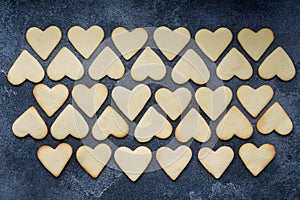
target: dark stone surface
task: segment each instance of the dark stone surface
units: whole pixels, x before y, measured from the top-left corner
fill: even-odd
[[[289,1],[198,1],[154,1],[147,3],[140,1],[57,1],[6,1],[0,0],[1,21],[0,26],[0,138],[0,199],[94,199],[98,198],[109,199],[248,199],[300,199],[300,173],[299,104],[299,89],[300,85],[299,72],[291,82],[282,82],[276,78],[270,81],[261,80],[257,74],[257,68],[263,59],[278,46],[282,46],[291,57],[298,70],[300,63],[299,17],[300,5],[299,0]],[[205,27],[214,30],[222,26],[230,28],[234,34],[234,41],[229,47],[236,47],[244,52],[236,41],[238,31],[244,27],[248,27],[255,30],[265,27],[269,27],[275,32],[275,40],[259,62],[255,63],[247,56],[253,67],[255,73],[250,81],[242,81],[235,79],[225,83],[235,91],[241,84],[249,84],[254,87],[269,83],[274,88],[275,94],[273,101],[279,101],[290,116],[294,124],[294,130],[290,135],[283,137],[275,133],[265,136],[258,133],[256,129],[252,137],[247,141],[259,145],[266,143],[271,143],[276,147],[277,155],[271,164],[257,177],[253,177],[244,166],[237,154],[239,147],[246,142],[236,138],[226,142],[217,141],[214,150],[223,144],[233,147],[235,154],[235,159],[220,180],[215,180],[199,163],[197,159],[197,153],[200,147],[200,143],[194,142],[190,145],[194,154],[190,163],[175,182],[171,181],[162,170],[143,174],[137,182],[133,183],[124,175],[120,171],[106,167],[98,179],[94,180],[78,165],[74,155],[60,177],[56,179],[43,168],[36,157],[36,152],[39,147],[45,144],[55,146],[61,143],[52,138],[50,134],[43,141],[36,141],[29,137],[22,139],[17,138],[12,134],[11,125],[17,117],[32,105],[36,106],[49,127],[57,116],[58,112],[52,119],[47,118],[35,101],[32,92],[34,84],[27,82],[17,87],[11,85],[7,82],[6,75],[11,65],[23,49],[33,52],[26,42],[25,37],[26,30],[34,25],[43,29],[51,25],[57,25],[63,31],[63,40],[48,61],[43,61],[34,54],[45,68],[63,44],[73,49],[67,40],[66,34],[68,29],[76,24],[86,28],[95,24],[102,26],[108,38],[114,28],[118,26],[123,26],[130,29],[137,27],[154,27],[164,25],[174,28],[184,26],[189,29],[193,37],[198,29]],[[131,136],[123,140],[110,139],[118,145],[126,145],[133,148],[140,145]],[[146,145],[155,150],[167,142],[155,139]],[[71,144],[75,150],[81,145],[81,141],[70,138],[63,140]],[[63,83],[72,88],[73,82],[64,78]],[[106,78],[103,82],[109,85],[110,92],[114,84]],[[244,111],[234,96],[235,100],[230,105],[236,105]],[[44,82],[51,86],[55,84],[46,78]],[[256,119],[253,119],[246,113],[255,128]]]

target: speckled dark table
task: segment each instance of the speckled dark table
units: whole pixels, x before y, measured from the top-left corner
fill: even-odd
[[[7,81],[6,76],[9,68],[23,49],[33,52],[26,42],[25,33],[28,28],[34,26],[45,28],[50,25],[58,25],[64,34],[60,47],[65,43],[68,47],[73,48],[67,41],[66,32],[72,25],[79,25],[85,28],[95,24],[102,26],[108,37],[116,26],[123,26],[130,29],[137,27],[152,27],[166,25],[172,28],[184,26],[189,29],[193,37],[197,30],[204,27],[213,30],[221,26],[229,27],[234,32],[234,42],[229,46],[241,49],[236,40],[237,33],[242,27],[247,27],[257,30],[262,27],[269,27],[275,32],[275,40],[261,60],[279,45],[285,49],[292,59],[298,71],[300,63],[300,42],[299,38],[300,26],[300,0],[288,1],[273,1],[269,3],[262,1],[243,1],[239,2],[229,1],[202,1],[197,3],[190,1],[177,1],[171,2],[153,1],[147,4],[140,1],[64,1],[67,3],[50,1],[6,1],[0,0],[1,19],[0,28],[0,133],[0,199],[88,199],[92,198],[115,199],[251,199],[300,199],[300,140],[299,133],[300,123],[299,110],[299,96],[300,78],[298,72],[294,80],[286,83],[276,79],[269,81],[264,81],[258,78],[257,71],[260,62],[255,63],[247,56],[254,69],[254,77],[249,81],[242,81],[234,79],[224,84],[236,90],[238,86],[245,83],[255,87],[265,84],[269,84],[275,89],[275,95],[273,101],[279,101],[293,120],[294,130],[289,136],[283,137],[273,133],[267,136],[260,135],[255,128],[254,134],[248,141],[260,145],[264,143],[271,143],[277,148],[277,155],[271,164],[257,177],[253,177],[246,169],[237,154],[239,148],[245,141],[235,138],[227,142],[218,141],[214,148],[224,145],[229,145],[234,149],[236,157],[221,179],[215,180],[199,163],[196,156],[201,144],[195,142],[190,145],[194,154],[190,163],[178,179],[174,182],[170,180],[162,170],[144,174],[136,183],[132,183],[122,172],[106,167],[98,179],[94,180],[79,166],[74,155],[60,177],[56,179],[42,167],[36,156],[37,148],[44,144],[55,146],[60,142],[54,140],[50,134],[43,141],[36,141],[29,137],[18,139],[11,133],[11,126],[14,120],[31,105],[38,107],[32,94],[33,84],[28,82],[18,87],[11,86]],[[121,140],[111,139],[118,145],[125,145],[134,148],[140,145],[131,137]],[[147,146],[154,150],[168,142],[153,139]],[[82,142],[68,137],[65,142],[71,143],[75,150]],[[38,109],[43,117],[50,126],[57,115],[49,120],[39,107]],[[73,82],[64,78],[63,83],[72,88]],[[103,80],[112,90],[113,82],[108,79]],[[55,84],[46,78],[44,82],[50,86]],[[243,110],[236,99],[230,105],[236,105]],[[45,69],[50,61],[41,62]],[[246,114],[252,121],[254,128],[256,121]],[[58,52],[58,47],[52,55],[49,60]]]

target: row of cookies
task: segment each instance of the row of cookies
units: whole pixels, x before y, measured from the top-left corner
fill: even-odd
[[[172,61],[190,41],[191,35],[188,29],[183,27],[179,27],[173,30],[165,26],[155,28],[153,34],[153,38],[157,47],[168,60]],[[196,43],[199,47],[211,60],[215,62],[232,41],[233,35],[231,31],[227,28],[222,27],[213,32],[207,29],[201,29],[196,33],[194,38]],[[112,32],[111,39],[115,46],[126,60],[130,60],[147,42],[149,38],[148,33],[144,28],[137,28],[130,31],[123,27],[117,27]],[[93,54],[104,38],[104,30],[100,27],[95,25],[90,27],[86,30],[78,26],[71,27],[69,30],[67,35],[70,42],[81,55],[87,60]],[[50,26],[43,31],[36,27],[29,28],[26,34],[26,38],[29,44],[32,48],[43,60],[47,60],[62,38],[62,34],[59,28],[55,26]],[[237,37],[239,42],[243,48],[253,60],[258,61],[274,40],[274,34],[272,30],[268,28],[263,28],[256,32],[248,28],[244,28],[238,33]]]
[[[112,91],[111,95],[113,99],[118,107],[130,121],[133,121],[140,112],[151,97],[151,90],[146,84],[140,84],[131,89],[120,86],[115,87]],[[228,87],[222,86],[213,91],[207,87],[202,87],[198,88],[195,94],[195,98],[198,104],[201,108],[211,120],[215,121],[230,103],[233,97],[232,90]],[[108,90],[106,86],[100,83],[98,83],[89,88],[82,84],[76,84],[72,90],[72,97],[78,106],[89,118],[92,118],[105,101],[108,96]],[[154,95],[156,102],[164,112],[168,115],[171,120],[176,120],[188,106],[192,98],[192,94],[190,90],[184,87],[181,87],[173,91],[172,91],[167,88],[161,88],[156,91]],[[272,87],[265,85],[255,89],[247,85],[241,85],[237,91],[237,97],[242,105],[252,117],[256,118],[258,115],[271,100],[274,94]],[[68,88],[62,84],[58,84],[51,88],[43,84],[39,84],[34,87],[33,92],[35,99],[48,116],[52,117],[57,110],[64,104],[69,95]],[[131,99],[137,99],[138,103],[138,106],[133,105],[128,109],[129,104],[134,104]]]
[[[142,174],[146,170],[152,159],[152,151],[147,147],[141,146],[133,150],[127,147],[123,146],[117,148],[114,153],[114,160],[118,166],[127,176],[132,181],[136,181]],[[163,170],[172,180],[176,180],[191,160],[193,154],[189,146],[182,145],[174,150],[168,147],[162,147],[157,150],[155,154],[156,159],[159,165]],[[112,155],[112,149],[106,144],[103,143],[98,145],[93,149],[87,146],[82,146],[77,149],[76,156],[78,162],[92,178],[97,178],[103,169],[108,163]],[[275,157],[276,151],[274,146],[270,144],[265,144],[257,148],[253,143],[246,143],[239,148],[239,156],[249,171],[255,176],[259,175],[263,170],[272,160]],[[221,177],[232,161],[234,157],[234,151],[228,146],[222,146],[215,151],[207,147],[202,147],[198,153],[198,158],[203,167],[217,179]],[[56,177],[60,175],[73,153],[72,147],[66,143],[62,143],[54,149],[51,147],[46,145],[39,148],[37,154],[40,161],[45,168]]]
[[[172,69],[171,77],[174,82],[178,84],[182,84],[186,83],[190,80],[197,84],[201,85],[207,83],[210,78],[210,73],[203,59],[192,49],[188,49],[182,56]],[[130,72],[132,78],[136,81],[141,82],[149,78],[155,81],[160,81],[165,77],[167,72],[166,67],[161,59],[150,47],[146,47],[131,67]],[[58,81],[66,77],[74,80],[78,80],[82,78],[84,74],[84,67],[80,61],[67,47],[63,47],[50,63],[47,69],[47,74],[51,80]],[[16,60],[8,72],[8,81],[14,85],[19,85],[28,80],[37,83],[43,80],[45,73],[40,63],[25,49]],[[295,76],[296,70],[290,58],[281,47],[278,47],[264,60],[258,69],[258,74],[265,79],[271,79],[276,76],[285,81],[291,80]],[[99,80],[107,76],[112,79],[116,80],[122,78],[125,72],[125,68],[123,63],[110,47],[105,47],[95,59],[90,66],[88,70],[89,76],[95,80]],[[251,78],[253,74],[253,70],[251,65],[247,60],[236,48],[232,48],[225,56],[216,69],[217,76],[222,80],[227,81],[237,76],[240,80],[247,80]]]

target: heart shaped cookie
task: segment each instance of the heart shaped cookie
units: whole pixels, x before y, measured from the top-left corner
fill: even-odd
[[[237,96],[239,101],[252,117],[256,118],[258,115],[263,109],[270,101],[272,98],[274,94],[273,88],[267,85],[264,85],[256,89],[254,89],[251,87],[247,85],[243,85],[238,88],[237,92]]]
[[[95,84],[90,88],[89,88],[82,84],[78,84],[74,87],[72,91],[72,95],[73,99],[76,103],[86,115],[90,118],[92,118],[99,109],[106,99],[108,95],[108,90],[105,85],[99,83]]]
[[[258,131],[263,134],[268,134],[274,131],[281,135],[285,135],[289,134],[292,130],[293,128],[293,124],[289,116],[288,115],[278,102],[275,102],[261,117],[257,122],[256,126],[257,126]]]
[[[236,48],[232,48],[225,56],[219,64],[216,71],[218,77],[222,80],[223,80],[227,81],[231,79],[235,76],[238,78],[242,80],[246,80],[250,79],[253,73],[253,70],[251,65],[248,61]]]
[[[183,84],[191,80],[195,83],[200,85],[203,84],[207,83],[210,77],[210,73],[205,63],[202,59],[194,50],[190,49],[188,49],[176,64],[173,69],[171,75],[172,78],[175,83],[179,84]]]
[[[64,103],[67,99],[69,94],[68,88],[64,85],[62,84],[58,84],[51,88],[50,88],[46,85],[43,84],[39,84],[35,86],[33,90],[33,94],[36,100],[40,106],[45,112],[48,116],[48,117],[52,117],[55,113]]]
[[[208,172],[212,174],[216,179],[219,179],[228,167],[232,161],[234,157],[234,153],[232,149],[227,146],[223,146],[221,147],[215,151],[207,147],[201,148],[198,154],[198,158],[200,162]]]
[[[267,28],[263,28],[261,29],[257,32],[255,32],[248,28],[243,28],[238,34],[238,40],[241,45],[246,52],[251,56],[253,60],[258,61],[274,40],[274,35],[271,29]]]
[[[113,135],[114,137],[121,138],[125,137],[128,134],[129,130],[129,126],[119,113],[116,112],[111,106],[107,106],[106,108],[101,114],[94,125],[92,129],[92,133],[95,139],[100,140],[105,140],[109,135]]]
[[[103,39],[104,37],[104,32],[102,28],[98,26],[94,25],[89,28],[90,29],[85,30],[82,28],[78,26],[74,26],[68,30],[68,38],[77,51],[86,59],[88,59],[93,53],[99,45]]]
[[[136,181],[141,175],[145,170],[149,164],[152,158],[152,154],[150,149],[144,146],[141,146],[137,148],[133,151],[127,147],[122,146],[124,147],[120,147],[115,151],[114,156],[114,158],[116,162],[120,168],[127,176],[131,181]]]
[[[195,36],[195,40],[200,49],[204,52],[206,56],[208,56],[214,63],[224,51],[231,42],[233,37],[232,32],[228,29],[223,27],[218,29],[214,32],[209,31],[211,30],[205,29],[201,29],[197,32]]]
[[[69,144],[65,143],[60,143],[54,150],[52,147],[48,146],[45,145],[40,147],[37,152],[37,156],[41,163],[53,176],[58,177],[61,173],[70,159],[72,155],[73,151],[71,146]]]
[[[162,147],[157,150],[156,154],[156,158],[159,164],[168,176],[169,176],[174,182],[177,178],[185,168],[190,161],[192,157],[192,152],[190,148],[188,146],[182,145],[177,148],[177,149],[173,151],[173,150],[167,147]]]
[[[173,92],[166,88],[161,88],[155,92],[155,99],[158,104],[162,109],[172,120],[176,120],[182,113],[186,108],[190,102],[192,97],[192,96],[191,92],[186,88],[182,87],[177,89]]]
[[[230,88],[226,86],[222,86],[213,91],[206,87],[201,87],[197,90],[195,94],[195,98],[198,104],[201,108],[211,120],[215,121],[223,112],[232,100],[232,92]]]
[[[120,59],[110,47],[105,47],[96,58],[92,63],[89,68],[88,71],[90,77],[95,80],[99,80],[107,76],[112,79],[116,80],[122,78],[125,72],[125,69],[123,64]]]
[[[82,77],[84,73],[84,69],[79,59],[66,47],[62,47],[62,49],[61,49],[50,63],[47,69],[47,73],[50,79],[54,81],[58,81],[64,78],[65,76],[73,80],[78,80]]]
[[[147,31],[143,28],[137,28],[130,31],[129,31],[123,27],[118,27],[113,30],[112,35],[112,40],[114,44],[118,50],[126,60],[130,59],[144,46],[148,39],[148,35]]]
[[[254,176],[256,176],[261,173],[266,166],[272,161],[276,154],[276,150],[274,146],[270,144],[265,144],[261,146],[258,148],[254,145],[250,143],[247,143],[240,147],[239,151],[239,155],[243,162],[247,168],[253,175]]]
[[[50,55],[60,41],[62,37],[62,34],[59,28],[55,26],[49,26],[48,28],[43,31],[36,27],[32,27],[26,31],[26,37],[27,41],[32,48],[43,60],[47,60]]]
[[[172,31],[172,30],[167,27],[163,26],[159,27],[154,31],[153,36],[154,40],[156,44],[159,49],[168,60],[171,61],[175,58],[182,49],[187,45],[190,40],[190,34],[189,30],[183,27],[180,27]]]
[[[155,136],[161,139],[165,139],[169,137],[171,135],[172,131],[172,126],[166,118],[158,112],[157,112],[155,108],[151,106],[145,113],[137,125],[134,132],[135,138],[140,142],[147,142],[149,141]]]
[[[132,77],[135,81],[143,81],[148,77],[156,81],[162,80],[165,77],[166,73],[166,69],[165,65],[160,58],[150,47],[146,47],[144,50],[134,63],[130,71],[130,73]]]
[[[193,138],[199,142],[204,142],[208,141],[211,136],[211,132],[210,128],[203,117],[198,113],[196,109],[192,108],[190,110],[179,123],[175,131],[175,136],[178,141],[183,143],[187,142],[191,139]]]
[[[12,126],[12,130],[14,134],[18,137],[24,137],[28,135],[36,139],[41,139],[45,138],[48,132],[48,130],[47,126],[44,121],[41,117],[36,109],[33,106],[28,109],[16,119]]]
[[[110,147],[106,144],[98,144],[93,150],[92,148],[87,146],[83,146],[79,147],[76,153],[76,156],[77,160],[82,167],[91,177],[96,178],[97,178],[103,169],[110,159],[111,157],[112,152]]]
[[[112,97],[114,101],[118,107],[126,116],[129,120],[133,121],[136,117],[141,111],[151,96],[151,92],[150,88],[146,85],[142,84],[138,84],[140,85],[135,86],[135,88],[130,91],[130,90],[121,86],[118,86],[113,89],[112,93]]]
[[[271,79],[276,76],[280,79],[284,81],[288,81],[293,79],[294,78],[296,74],[296,70],[294,65],[291,59],[288,55],[284,50],[283,48],[279,47],[278,47],[262,62],[258,69],[258,73],[261,78],[266,79]]]
[[[251,137],[253,133],[253,128],[250,122],[247,118],[236,106],[232,106],[219,123],[216,129],[216,133],[218,137],[222,140],[227,140],[231,139],[234,135],[242,139],[247,139]]]
[[[83,138],[88,134],[89,128],[88,124],[78,111],[70,104],[68,104],[65,108],[59,115],[53,123],[50,130],[53,137],[58,140],[62,140],[66,138],[69,134],[76,138],[79,139]]]
[[[19,85],[23,83],[24,81],[28,80],[34,83],[37,83],[43,80],[45,73],[41,65],[40,64],[28,51],[24,50],[19,56],[11,67],[8,73],[7,77],[9,82],[13,85]]]

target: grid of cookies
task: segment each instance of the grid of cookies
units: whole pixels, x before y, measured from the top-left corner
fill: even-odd
[[[142,145],[134,150],[124,146],[119,147],[113,152],[109,145],[101,143],[94,148],[84,145],[77,149],[76,156],[79,163],[92,178],[97,178],[109,160],[113,158],[119,167],[132,181],[136,181],[149,165],[153,156],[151,150],[142,144],[148,142],[154,137],[161,139],[167,139],[174,133],[176,140],[182,144],[177,148],[161,147],[156,152],[155,157],[161,167],[172,180],[176,180],[192,158],[192,151],[186,143],[192,140],[202,143],[208,142],[214,131],[219,139],[226,141],[236,137],[246,140],[251,137],[254,131],[251,123],[239,108],[234,106],[225,111],[232,100],[234,91],[229,87],[223,85],[213,90],[206,85],[211,76],[206,59],[215,63],[232,41],[233,35],[228,28],[219,28],[213,32],[207,29],[200,29],[192,40],[190,31],[183,27],[172,30],[164,26],[155,29],[151,35],[145,28],[138,28],[129,31],[123,27],[116,27],[111,34],[111,39],[118,52],[106,46],[96,55],[89,66],[85,66],[70,49],[62,47],[47,67],[46,73],[51,80],[58,82],[65,77],[75,81],[81,80],[85,74],[85,67],[89,78],[97,82],[90,88],[83,84],[76,84],[71,91],[72,98],[80,110],[68,103],[51,126],[50,133],[57,140],[62,140],[69,136],[79,139],[85,138],[90,132],[97,141],[105,141],[108,137],[125,138],[129,132],[128,120],[137,124],[134,131],[134,137]],[[40,62],[24,49],[8,72],[8,81],[14,85],[20,85],[27,80],[37,84],[32,91],[37,102],[48,117],[52,117],[65,103],[69,95],[69,89],[60,83],[51,88],[41,82],[45,76],[45,72]],[[282,47],[277,47],[263,60],[258,68],[258,74],[262,79],[269,80],[276,77],[283,81],[289,81],[294,78],[296,71],[291,59]],[[234,47],[223,58],[215,69],[218,80],[229,81],[234,78],[249,80],[253,75],[253,67],[241,51]],[[84,59],[89,60],[103,42],[104,32],[100,26],[92,26],[86,30],[78,26],[68,29],[67,38]],[[265,84],[256,89],[248,85],[241,85],[236,92],[237,99],[243,107],[253,118],[257,117],[273,98],[274,92],[271,86]],[[255,61],[259,61],[274,40],[274,33],[268,28],[263,28],[256,32],[245,27],[237,35],[238,42],[247,54]],[[279,102],[274,102],[256,122],[257,130],[262,134],[268,134],[274,131],[281,135],[288,135],[293,129],[292,121]],[[51,26],[43,31],[35,27],[28,29],[26,36],[27,42],[38,56],[46,61],[63,37],[59,27]],[[257,147],[253,144],[247,143],[239,148],[239,155],[249,171],[256,177],[268,165],[275,156],[276,152],[274,145],[267,144]],[[12,131],[19,138],[29,135],[38,140],[45,138],[48,133],[48,127],[35,107],[30,107],[12,124]],[[223,146],[215,150],[205,146],[200,149],[198,155],[200,163],[218,180],[234,158],[234,151],[228,146]],[[36,154],[44,167],[56,177],[60,175],[74,152],[70,144],[62,143],[55,148],[48,146],[41,146]],[[136,84],[133,88],[118,86],[111,91],[101,81],[105,76],[115,81],[120,80],[124,77],[126,70],[118,54],[121,54],[125,61],[131,60],[138,52],[141,52],[130,68],[129,74]],[[174,85],[179,86],[174,90],[164,87],[154,91],[144,82],[149,79],[158,83],[167,77],[167,68],[161,57],[163,55],[169,62],[180,56],[176,64],[172,67],[170,75]],[[116,106],[107,106],[90,128],[84,117],[93,118],[109,96],[110,95]],[[152,95],[161,110],[151,106],[137,123],[136,117],[143,110]],[[215,130],[211,130],[208,121],[197,111],[199,107],[211,121],[215,121],[224,113]],[[194,94],[183,85],[190,82],[199,86]],[[152,38],[161,54],[159,56],[146,42]],[[198,51],[192,48],[182,50],[191,42],[195,42]],[[187,108],[192,99],[196,100],[198,108]],[[182,116],[174,131],[170,121],[176,120]],[[199,49],[205,57],[199,54]]]

